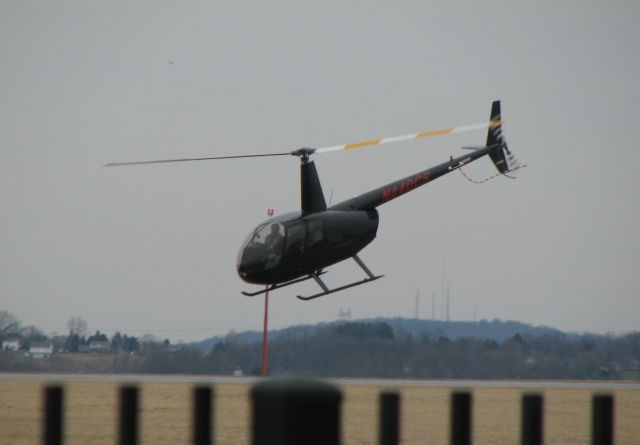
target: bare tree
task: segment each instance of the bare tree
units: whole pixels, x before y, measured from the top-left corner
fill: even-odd
[[[148,333],[144,333],[139,339],[140,344],[153,344],[160,343],[160,341],[157,337],[152,334]]]
[[[0,312],[0,338],[4,337],[8,334],[17,333],[20,328],[20,320],[12,314],[6,311],[2,310]]]
[[[67,325],[70,334],[75,334],[81,336],[87,332],[88,328],[86,321],[82,317],[78,316],[75,316],[68,320]]]

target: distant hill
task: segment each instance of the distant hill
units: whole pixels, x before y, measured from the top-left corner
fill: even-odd
[[[451,322],[395,318],[379,318],[297,326],[271,331],[269,350],[269,374],[314,377],[428,378],[449,379],[637,379],[639,367],[640,331],[619,335],[578,334],[512,321]],[[254,331],[237,333],[232,331],[228,334],[187,345],[143,343],[136,351],[112,353],[83,353],[57,352],[45,359],[29,357],[22,351],[0,351],[0,372],[161,373],[231,375],[240,370],[249,376],[261,373],[261,332]]]
[[[319,331],[353,321],[364,322],[385,322],[393,329],[395,336],[399,337],[410,334],[414,337],[422,337],[427,336],[431,338],[445,337],[452,340],[462,337],[473,337],[479,339],[488,339],[501,342],[517,334],[526,337],[535,337],[552,333],[563,333],[559,329],[543,326],[537,326],[515,321],[504,321],[496,319],[490,321],[484,320],[476,321],[448,321],[398,318],[382,318],[340,321],[310,325],[299,325],[277,330],[269,330],[269,340],[277,340],[281,338],[302,338],[313,335]],[[216,336],[200,341],[191,343],[190,346],[204,352],[210,351],[215,345],[227,340],[229,336]],[[262,331],[244,331],[231,334],[236,339],[250,344],[262,342]]]

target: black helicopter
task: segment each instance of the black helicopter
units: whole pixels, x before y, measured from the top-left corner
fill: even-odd
[[[237,270],[240,277],[248,283],[266,285],[264,289],[253,292],[241,292],[247,296],[253,296],[311,279],[319,285],[322,291],[310,296],[297,296],[302,300],[310,300],[379,279],[383,275],[374,275],[359,257],[358,253],[376,238],[379,220],[377,207],[482,157],[488,155],[501,175],[506,175],[522,167],[509,149],[502,135],[500,101],[493,101],[489,123],[422,132],[408,135],[322,148],[301,148],[291,152],[198,158],[191,158],[105,164],[112,166],[205,160],[294,155],[301,159],[301,210],[280,215],[261,223],[249,234],[239,251],[237,262]],[[387,143],[474,130],[488,127],[486,146],[462,147],[471,150],[470,154],[464,155],[398,180],[337,204],[327,207],[314,162],[309,160],[312,154],[364,147]],[[366,275],[364,279],[330,289],[321,278],[326,268],[352,257]]]

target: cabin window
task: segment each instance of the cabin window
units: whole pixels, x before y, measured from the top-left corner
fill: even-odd
[[[285,247],[285,251],[287,254],[294,253],[302,251],[304,247],[305,235],[305,225],[301,222],[295,222],[287,227],[287,233]]]
[[[306,245],[310,246],[320,242],[323,238],[322,227],[322,220],[312,220],[307,222],[307,236]]]
[[[269,225],[260,231],[261,237],[264,233],[264,242],[268,249],[274,252],[279,254],[282,250],[284,246],[284,225],[275,223]]]

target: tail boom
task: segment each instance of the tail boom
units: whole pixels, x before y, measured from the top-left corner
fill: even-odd
[[[455,158],[451,158],[449,161],[388,184],[368,192],[332,206],[331,209],[338,210],[365,210],[372,209],[390,201],[457,169],[486,155],[490,157],[500,174],[507,176],[508,173],[523,167],[508,148],[502,132],[502,122],[500,100],[492,102],[490,123],[484,127],[488,127],[486,146],[464,147],[473,151],[471,153]],[[468,126],[476,128],[480,126]],[[466,127],[460,127],[466,130]]]
[[[484,156],[489,154],[496,149],[496,145],[489,147],[484,147],[464,156],[453,158],[449,161],[419,172],[388,184],[330,207],[331,210],[367,210],[372,209],[386,203],[436,179],[459,168]]]

